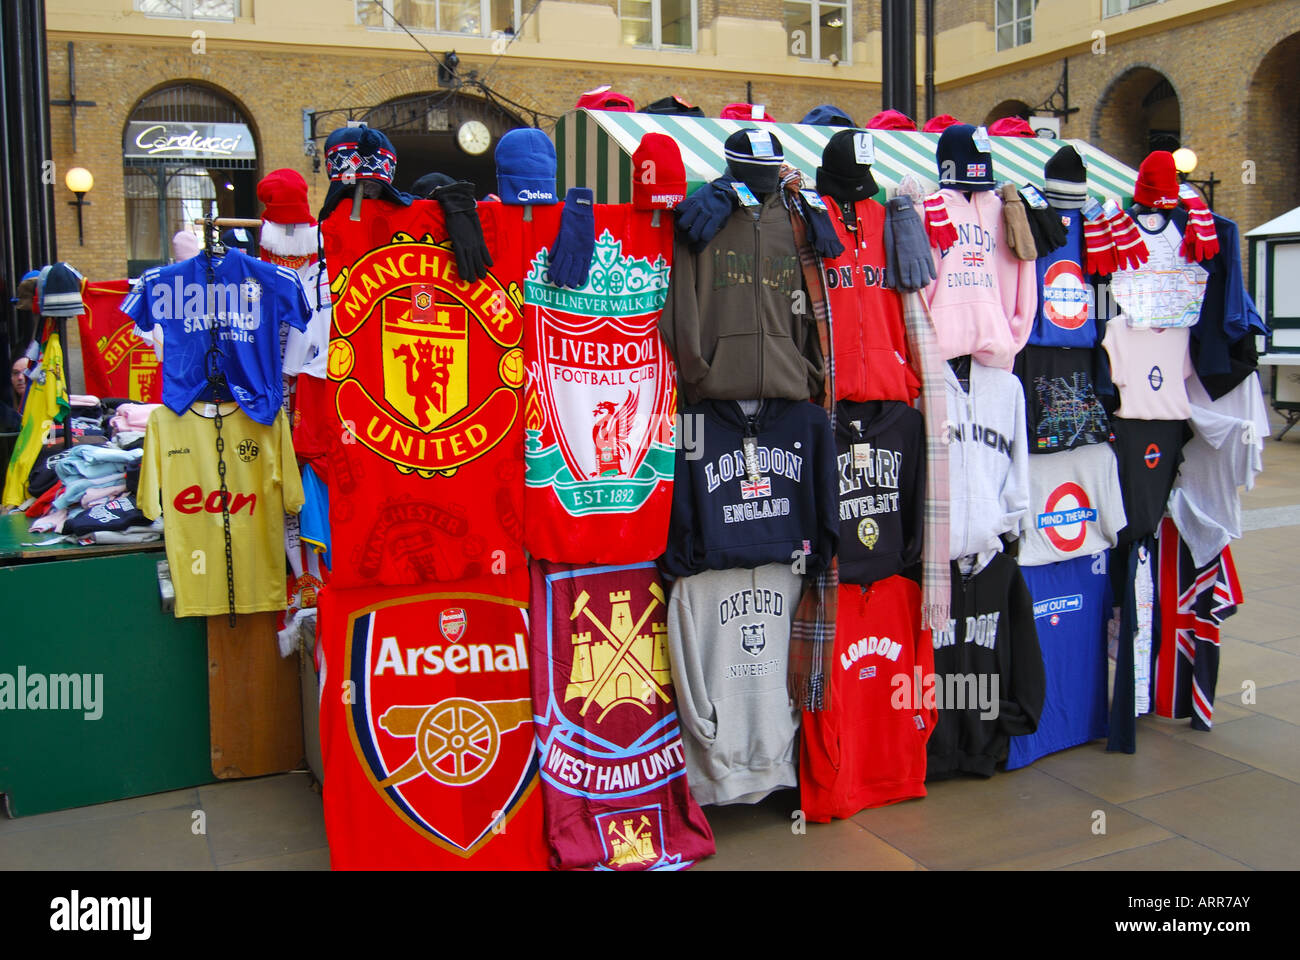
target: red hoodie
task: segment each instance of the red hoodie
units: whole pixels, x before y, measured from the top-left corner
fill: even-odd
[[[922,707],[923,679],[933,672],[933,646],[919,628],[920,590],[915,581],[895,575],[866,587],[840,585],[829,711],[804,712],[800,773],[802,808],[810,822],[827,822],[832,818],[848,818],[863,809],[925,796],[926,746],[936,718],[932,697],[929,709]]]
[[[870,198],[853,203],[857,229],[846,227],[843,205],[830,196],[822,197],[844,251],[839,257],[822,261],[833,336],[835,399],[856,401],[891,400],[910,402],[919,394],[919,379],[906,361],[907,352],[899,293],[884,286],[886,261],[883,239],[885,207]]]

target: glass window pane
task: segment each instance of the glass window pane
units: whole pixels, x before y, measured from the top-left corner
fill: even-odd
[[[792,56],[808,59],[813,56],[813,42],[811,4],[787,1],[784,5],[784,24],[787,35],[787,49]]]
[[[996,22],[999,26],[1008,23],[1013,19],[1014,11],[1014,4],[1013,0],[997,0],[996,5]]]
[[[233,19],[238,13],[236,0],[194,0],[192,14],[196,18],[212,18]]]
[[[688,48],[693,46],[694,40],[691,30],[692,21],[691,10],[692,4],[691,0],[661,0],[661,45]]]
[[[491,0],[491,16],[490,31],[500,31],[507,34],[513,34],[516,28],[514,21],[514,0]]]
[[[184,17],[183,0],[137,0],[136,9],[148,15],[170,17]]]
[[[444,32],[472,34],[482,33],[481,12],[480,0],[436,0],[439,8],[439,21],[438,29]],[[435,0],[426,0],[432,4]]]
[[[1014,25],[998,27],[996,32],[997,40],[997,50],[1011,49],[1014,45]]]
[[[819,27],[820,37],[819,55],[821,60],[826,60],[833,54],[841,59],[845,58],[845,43],[846,33],[845,15],[842,9],[821,5],[820,10],[820,23]]]
[[[1027,19],[1019,22],[1017,26],[1018,35],[1017,36],[1017,45],[1029,43],[1032,39],[1032,19]]]
[[[375,0],[358,0],[356,7],[356,19],[358,24],[373,27],[383,27],[383,13],[380,3]]]

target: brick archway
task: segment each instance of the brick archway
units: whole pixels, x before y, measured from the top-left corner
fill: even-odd
[[[1027,102],[1017,99],[1007,99],[999,103],[988,112],[982,123],[987,126],[1001,119],[1012,117],[1019,117],[1027,120],[1032,113],[1032,109]]]
[[[1154,149],[1174,150],[1181,144],[1181,100],[1169,77],[1157,67],[1140,63],[1131,65],[1110,81],[1095,107],[1091,123],[1091,143],[1134,168]]]
[[[1254,185],[1243,192],[1242,229],[1248,229],[1300,205],[1300,179],[1296,172],[1300,162],[1300,105],[1295,96],[1295,77],[1300,74],[1300,33],[1295,33],[1276,44],[1262,57],[1248,84],[1245,134],[1246,143],[1241,160],[1253,164]],[[1251,168],[1242,167],[1243,175]]]

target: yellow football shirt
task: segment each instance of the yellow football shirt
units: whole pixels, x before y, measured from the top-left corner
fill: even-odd
[[[147,426],[137,505],[150,519],[163,516],[166,550],[175,592],[175,616],[227,614],[228,605],[221,497],[216,448],[215,408],[209,404],[197,404],[180,417],[164,406],[152,412]],[[236,613],[285,610],[286,604],[286,574],[283,526],[284,512],[297,513],[305,500],[286,415],[281,410],[269,427],[253,421],[234,404],[222,405],[224,452],[229,509]]]

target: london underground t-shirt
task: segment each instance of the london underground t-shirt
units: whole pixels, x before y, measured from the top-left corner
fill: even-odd
[[[1083,269],[1082,216],[1079,210],[1053,209],[1049,212],[1060,216],[1067,229],[1067,239],[1064,245],[1037,260],[1036,269],[1039,303],[1034,326],[1027,343],[1038,346],[1067,347],[1092,347],[1097,342],[1096,301],[1091,281]]]
[[[214,280],[209,286],[206,276],[206,253],[171,266],[146,270],[122,303],[121,310],[146,334],[161,327],[164,337],[162,402],[178,415],[196,400],[231,399],[209,396],[206,355],[211,345],[211,329],[215,324],[221,357],[218,368],[226,377],[231,395],[250,420],[270,426],[282,404],[280,323],[305,331],[311,313],[300,282],[293,271],[248,257],[237,249],[230,249],[222,259],[213,258]]]
[[[1052,455],[1034,458],[1030,471],[1030,506],[1022,521],[1019,560],[1022,567],[1051,563],[1115,547],[1117,534],[1126,522],[1115,457],[1108,443],[1087,445]]]
[[[1165,420],[1185,420],[1191,416],[1185,381],[1194,372],[1189,350],[1189,330],[1185,328],[1135,328],[1128,325],[1126,317],[1122,314],[1108,324],[1103,344],[1110,358],[1112,380],[1119,391],[1121,402],[1115,416],[1132,419]]]

